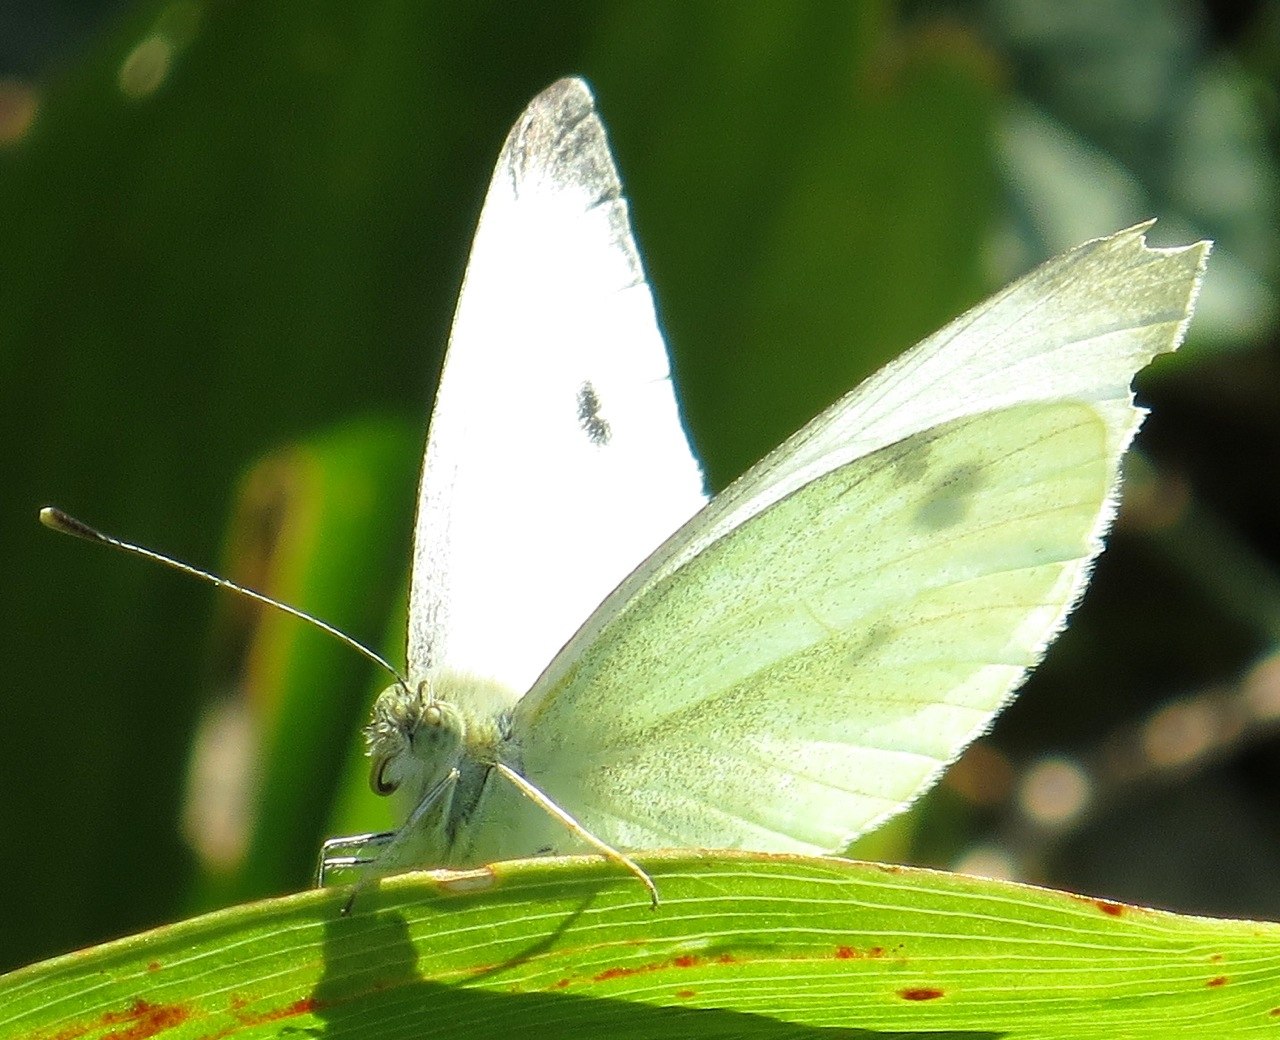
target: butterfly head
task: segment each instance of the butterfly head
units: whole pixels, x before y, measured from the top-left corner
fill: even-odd
[[[423,681],[411,686],[397,683],[383,691],[375,702],[372,720],[364,731],[371,761],[370,786],[377,795],[388,795],[405,785],[427,788],[455,766],[461,756],[466,737],[466,724],[461,714],[453,704],[434,695],[429,682]]]

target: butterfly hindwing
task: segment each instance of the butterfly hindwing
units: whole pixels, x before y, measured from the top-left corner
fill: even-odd
[[[1106,426],[1094,408],[1078,401],[1005,408],[942,425],[839,467],[764,510],[628,602],[579,656],[565,689],[546,699],[521,734],[526,773],[597,835],[622,847],[699,845],[832,852],[910,802],[992,719],[1059,629],[1100,546],[1095,533],[1115,479],[1115,462],[1106,455]]]
[[[1176,250],[1150,249],[1138,227],[1081,247],[1042,266],[873,376],[749,471],[676,534],[601,605],[517,708],[514,725],[528,775],[606,839],[627,847],[679,844],[832,851],[911,802],[993,718],[1052,639],[1081,593],[1114,509],[1120,459],[1142,418],[1130,390],[1134,373],[1183,336],[1207,254],[1207,243]]]

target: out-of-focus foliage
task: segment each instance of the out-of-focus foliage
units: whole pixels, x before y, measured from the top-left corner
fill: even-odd
[[[1275,67],[1258,35],[1280,41],[1280,23],[1269,4],[1228,25],[1208,6],[1170,2],[734,5],[659,2],[490,6],[281,0],[270,4],[137,2],[45,76],[0,82],[0,425],[6,443],[0,534],[7,693],[0,733],[1,826],[13,845],[0,968],[210,906],[305,886],[321,835],[388,824],[362,789],[357,729],[379,676],[324,637],[136,563],[51,538],[34,520],[47,500],[154,547],[221,567],[397,655],[417,453],[475,214],[502,136],[526,100],[558,75],[580,72],[592,82],[614,143],[694,434],[719,486],[875,367],[1044,254],[1151,215],[1165,217],[1164,241],[1218,237],[1202,318],[1180,361],[1147,389],[1157,411],[1143,442],[1156,460],[1075,624],[986,750],[884,853],[953,864],[994,824],[1035,879],[1183,909],[1280,916],[1274,793],[1280,778],[1264,705],[1279,681],[1255,662],[1275,643],[1280,383],[1275,346]],[[1064,753],[1106,797],[1095,814],[1046,835],[982,800],[1008,797],[997,782],[1044,750]],[[1144,732],[1172,700],[1225,684],[1261,705],[1255,715],[1183,719],[1181,748],[1219,748],[1216,766],[1185,750],[1172,769],[1116,769],[1101,749],[1118,733],[1141,766]]]

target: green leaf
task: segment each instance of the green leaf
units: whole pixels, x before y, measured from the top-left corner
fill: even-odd
[[[607,1028],[609,1036],[801,1036],[838,1027],[853,1036],[898,1035],[1036,1037],[1229,1037],[1274,1027],[1280,1012],[1280,925],[1189,918],[1061,893],[957,875],[832,859],[676,853],[644,856],[664,898],[654,912],[639,885],[600,860],[580,858],[502,863],[484,871],[402,875],[361,899],[350,918],[338,915],[345,891],[319,891],[233,908],[33,966],[0,979],[0,1040],[19,1037],[249,1037],[325,1028],[356,1038],[578,1036]]]

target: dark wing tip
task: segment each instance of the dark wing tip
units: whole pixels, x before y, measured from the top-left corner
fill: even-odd
[[[609,149],[604,128],[597,113],[592,92],[583,79],[567,76],[555,82],[538,94],[527,106],[508,136],[498,163],[498,172],[509,176],[512,193],[519,198],[524,182],[535,182],[542,188],[549,182],[563,189],[576,189],[587,196],[590,204],[618,198],[621,194],[620,182]]]

